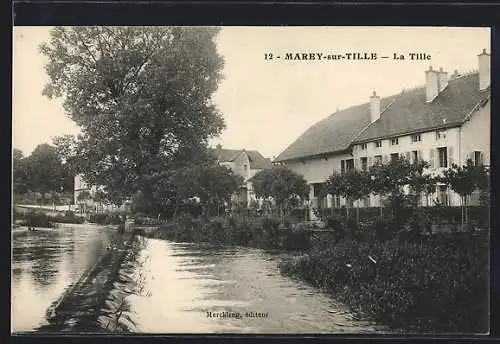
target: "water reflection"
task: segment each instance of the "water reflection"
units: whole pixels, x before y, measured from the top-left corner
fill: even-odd
[[[278,255],[272,255],[260,250],[241,248],[228,249],[188,244],[176,244],[149,238],[139,258],[142,266],[135,271],[140,276],[146,293],[128,296],[132,313],[131,317],[139,332],[148,333],[316,333],[340,333],[344,332],[359,333],[382,331],[373,324],[355,319],[345,307],[326,295],[303,283],[281,276],[277,267]],[[211,317],[208,312],[224,316]],[[251,317],[255,313],[262,313],[258,316]]]
[[[45,313],[48,307],[61,296],[66,288],[79,279],[83,272],[95,264],[105,251],[105,245],[117,232],[113,230],[91,225],[71,225],[59,229],[39,230],[35,232],[19,231],[12,231],[12,302],[11,311],[12,331],[31,331],[45,323]]]

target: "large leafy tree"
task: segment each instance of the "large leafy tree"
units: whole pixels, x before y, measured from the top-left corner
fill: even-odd
[[[45,201],[46,196],[51,192],[60,192],[64,185],[64,178],[65,174],[63,165],[56,149],[52,146],[48,144],[39,144],[27,159],[27,176],[29,189],[41,194],[42,201]]]
[[[202,155],[208,139],[219,134],[224,127],[224,120],[210,100],[222,77],[223,60],[217,52],[214,40],[218,32],[218,28],[172,27],[57,27],[51,31],[50,40],[41,45],[41,51],[48,59],[46,71],[50,79],[43,93],[49,97],[63,97],[66,114],[80,126],[81,134],[77,141],[75,162],[88,184],[103,185],[113,201],[117,203],[141,190],[146,197],[151,197],[160,178],[165,179],[164,171],[175,169],[180,164],[197,159]],[[164,195],[172,188],[167,186],[160,191]]]
[[[13,149],[12,161],[13,167],[12,173],[13,185],[13,189],[14,193],[19,194],[23,194],[28,191],[27,176],[27,159],[23,155],[22,151],[18,149]]]
[[[257,197],[268,198],[273,198],[280,212],[282,218],[289,205],[294,203],[297,198],[306,199],[309,193],[309,188],[306,181],[302,175],[292,171],[285,166],[276,166],[272,168],[260,171],[252,179],[253,187]]]

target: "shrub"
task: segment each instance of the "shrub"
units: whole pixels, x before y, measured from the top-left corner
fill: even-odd
[[[102,225],[120,225],[123,221],[119,214],[115,213],[100,213],[96,214],[91,214],[90,217],[90,222],[95,223]]]
[[[349,241],[345,241],[326,250],[315,250],[299,258],[283,260],[280,264],[280,269],[283,274],[299,277],[331,293],[349,306],[354,312],[360,309],[362,313],[392,327],[425,332],[486,332],[488,328],[489,253],[487,236],[461,233],[465,235],[439,235],[429,236],[421,244],[388,242],[377,242],[370,246]],[[369,256],[376,260],[374,264]]]
[[[31,213],[31,212],[26,214],[25,219],[25,225],[27,226],[34,227],[53,228],[54,226],[52,222],[51,223],[51,218],[47,215],[45,213],[37,212]]]

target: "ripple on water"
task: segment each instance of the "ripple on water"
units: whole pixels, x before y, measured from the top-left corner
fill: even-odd
[[[356,320],[343,306],[335,302],[326,295],[303,283],[282,276],[277,267],[277,259],[261,250],[244,249],[224,250],[218,247],[211,249],[207,244],[201,248],[195,244],[175,244],[153,239],[147,239],[146,246],[138,258],[141,266],[134,276],[142,279],[143,294],[128,296],[133,322],[137,324],[137,331],[151,333],[219,333],[223,332],[246,333],[333,333],[351,332],[358,333],[374,331],[375,327],[368,323]],[[205,315],[209,312],[268,312],[269,317],[265,319],[252,318],[232,319],[210,319]]]

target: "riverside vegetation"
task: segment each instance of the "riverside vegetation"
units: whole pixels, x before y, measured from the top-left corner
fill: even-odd
[[[209,218],[182,215],[174,221],[158,226],[156,231],[141,235],[180,242],[209,242],[215,244],[247,246],[265,249],[276,249],[296,252],[280,261],[279,267],[282,274],[301,279],[323,290],[344,303],[360,316],[367,316],[398,331],[411,332],[488,333],[489,313],[489,231],[430,233],[426,231],[428,220],[417,216],[411,217],[406,227],[389,218],[361,224],[350,218],[336,216],[326,219],[326,227],[333,230],[321,236],[310,236],[306,225],[294,222],[294,218],[286,218],[282,223],[278,217],[260,217],[237,216]]]

